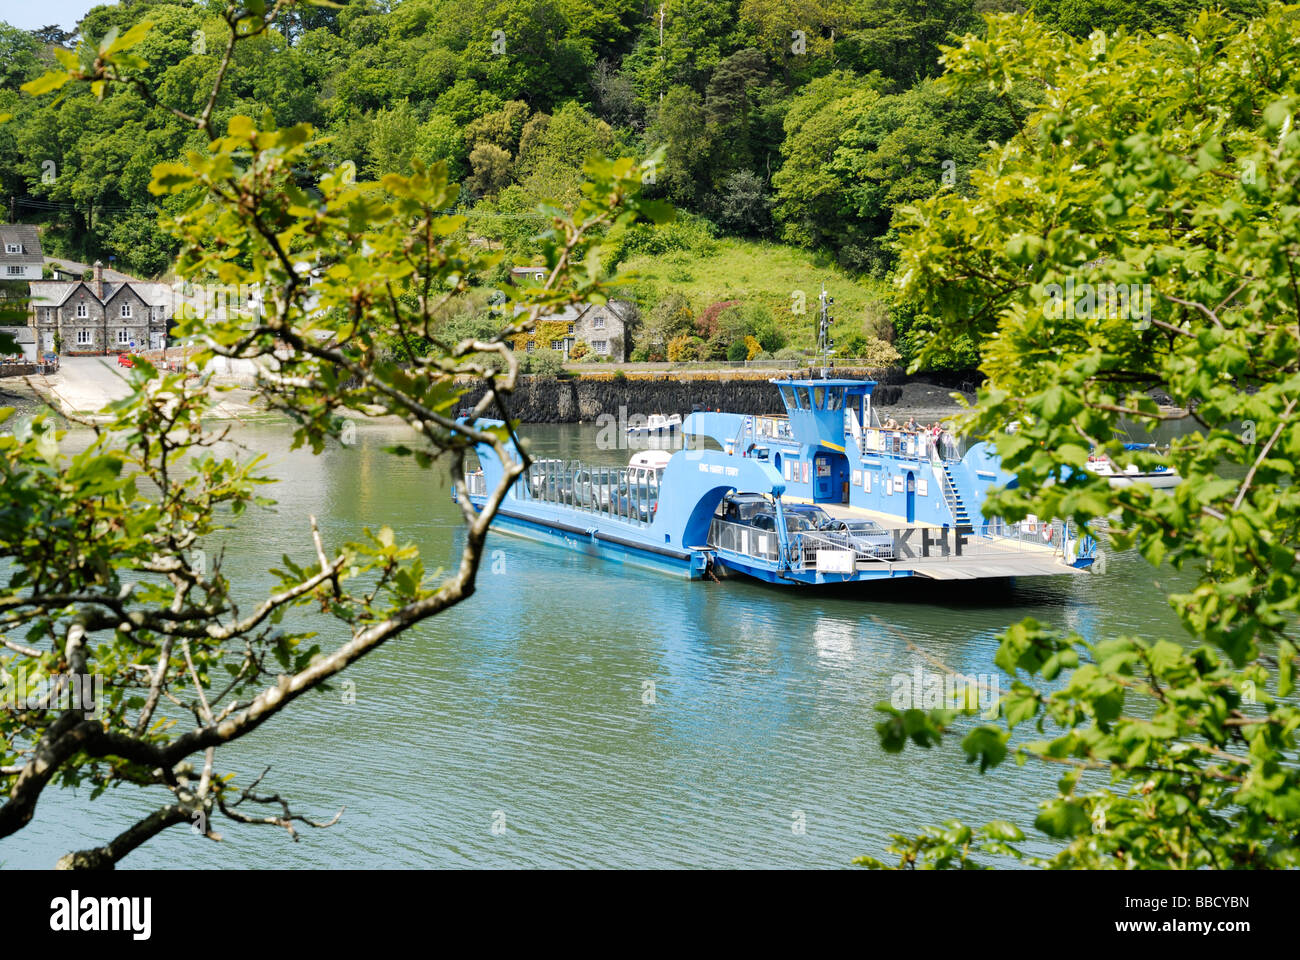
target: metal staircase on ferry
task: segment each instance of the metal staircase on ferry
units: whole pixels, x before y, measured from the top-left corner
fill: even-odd
[[[942,494],[957,527],[973,527],[967,508],[955,484],[949,461],[940,457],[933,445],[930,450],[930,459],[932,464],[938,468],[935,472],[940,481]]]

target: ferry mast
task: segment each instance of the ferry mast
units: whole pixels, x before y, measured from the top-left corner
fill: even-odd
[[[816,353],[821,357],[822,375],[823,380],[827,377],[828,368],[833,367],[834,341],[830,335],[830,325],[835,321],[828,308],[834,303],[833,298],[828,295],[823,281],[819,299],[820,303]]]

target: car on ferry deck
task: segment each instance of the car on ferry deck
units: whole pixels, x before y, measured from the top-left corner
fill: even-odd
[[[891,535],[875,521],[864,518],[844,518],[833,520],[821,528],[828,538],[853,549],[859,553],[883,558],[892,556],[893,546]]]
[[[795,516],[807,518],[818,529],[823,529],[829,524],[834,522],[833,518],[822,508],[813,504],[793,503],[783,505],[783,511],[788,516]]]
[[[755,514],[772,510],[772,502],[766,495],[758,493],[732,492],[724,497],[719,505],[716,515],[723,521],[748,525]]]
[[[816,532],[818,528],[813,519],[806,515],[790,512],[786,510],[784,514],[786,529],[788,533],[809,533]],[[777,518],[774,511],[754,513],[748,525],[760,530],[775,531],[777,526]]]

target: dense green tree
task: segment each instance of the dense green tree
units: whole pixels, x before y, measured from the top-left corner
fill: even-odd
[[[738,0],[675,0],[650,9],[652,14],[643,27],[638,40],[625,61],[633,76],[641,99],[649,107],[663,98],[674,85],[683,84],[701,92],[707,79],[729,52],[744,44],[736,43],[730,32],[737,21]],[[663,11],[662,29],[657,11]]]
[[[770,203],[765,185],[761,177],[749,170],[739,170],[728,176],[721,187],[717,221],[721,227],[736,234],[753,236],[765,232],[769,223],[769,211]]]
[[[512,100],[503,104],[500,109],[484,114],[466,126],[464,136],[467,146],[470,150],[482,143],[488,143],[498,147],[513,155],[517,155],[520,147],[520,138],[530,113],[528,105],[523,100]]]
[[[410,159],[416,154],[420,124],[408,102],[403,101],[393,107],[379,111],[371,120],[368,148],[368,165],[363,174],[376,179],[386,173],[403,172],[407,169]]]
[[[507,151],[490,143],[481,143],[470,152],[469,159],[471,174],[467,181],[468,188],[483,196],[490,197],[494,196],[511,181],[513,173],[513,165],[511,156]]]
[[[979,18],[972,0],[870,0],[859,5],[860,25],[846,33],[843,46],[845,55],[862,70],[877,72],[903,86],[940,74],[940,45],[979,26]]]
[[[1132,31],[1140,30],[1155,33],[1168,29],[1179,29],[1207,4],[1199,0],[1076,0],[1025,0],[1025,4],[1042,22],[1051,24],[1077,37],[1087,37],[1097,30],[1112,31],[1122,27]],[[1214,5],[1246,18],[1260,14],[1266,5],[1258,0],[1225,0]]]
[[[596,60],[593,42],[572,30],[557,0],[502,0],[486,13],[488,24],[478,45],[478,56],[482,58],[484,83],[505,100],[524,100],[534,109],[548,110],[569,96],[589,90],[589,76]],[[501,31],[493,37],[492,30]]]
[[[296,813],[287,800],[234,769],[231,748],[373,651],[472,595],[489,526],[505,494],[527,467],[511,453],[510,427],[482,423],[511,400],[520,365],[502,337],[526,332],[564,304],[603,301],[613,278],[575,265],[600,262],[603,237],[642,214],[661,217],[663,207],[640,199],[642,169],[632,158],[595,162],[580,205],[550,220],[549,281],[523,293],[523,313],[503,319],[489,341],[442,342],[432,285],[452,299],[467,298],[494,258],[461,238],[462,219],[445,214],[458,195],[441,166],[361,183],[330,169],[312,126],[275,127],[268,111],[266,127],[238,114],[219,130],[208,113],[189,118],[199,148],[152,167],[149,191],[177,203],[166,232],[182,249],[176,267],[185,280],[206,284],[244,283],[278,291],[258,317],[181,317],[181,334],[205,345],[198,366],[217,356],[255,360],[259,395],[295,423],[295,441],[319,452],[346,435],[344,416],[398,418],[417,439],[388,453],[450,471],[466,534],[452,569],[427,570],[416,548],[385,528],[333,543],[312,519],[299,549],[288,548],[259,603],[220,560],[221,529],[270,504],[260,466],[205,426],[216,396],[207,383],[136,360],[126,397],[109,405],[85,443],[63,444],[63,432],[45,416],[0,437],[0,552],[7,574],[0,602],[5,681],[26,690],[22,706],[0,711],[0,838],[27,829],[47,791],[82,788],[71,803],[92,803],[108,790],[134,792],[142,803],[112,834],[59,860],[65,868],[109,868],[168,828],[182,824],[218,841],[217,823],[326,826]],[[105,40],[90,62],[70,61],[26,85],[30,94],[77,107],[80,129],[134,116],[139,100],[128,88],[145,68],[136,52],[143,31],[130,30]],[[480,512],[465,493],[466,452],[481,443],[494,449],[506,472]],[[286,6],[276,2],[264,14],[233,5],[225,10],[242,43],[264,32]],[[392,344],[414,336],[433,347],[432,363],[395,365]],[[466,420],[454,419],[464,393],[477,384],[487,391]],[[298,266],[317,261],[333,264],[309,288]],[[502,372],[487,378],[477,357],[493,353]],[[90,87],[106,99],[79,95]]]
[[[536,203],[551,201],[569,203],[576,200],[582,178],[579,172],[587,159],[609,153],[614,147],[614,136],[610,127],[574,101],[570,101],[543,122],[532,127],[528,136],[521,135],[518,175],[521,186]]]
[[[450,177],[455,181],[461,180],[467,173],[467,150],[463,132],[451,118],[439,113],[432,113],[416,132],[415,152],[428,167],[439,161],[447,163]]]
[[[703,194],[709,171],[709,159],[713,150],[713,140],[703,110],[703,98],[687,86],[673,86],[654,110],[654,118],[646,137],[648,143],[665,146],[665,160],[661,169],[655,171],[656,185],[675,203],[691,206]]]
[[[877,80],[859,78],[846,71],[837,71],[809,83],[793,101],[784,119],[786,137],[782,146],[783,164],[773,177],[775,215],[782,226],[782,237],[790,242],[813,247],[836,241],[846,246],[870,238],[861,222],[844,203],[851,173],[835,162],[842,145],[850,141],[858,123],[880,98]]]
[[[973,174],[969,196],[950,191],[918,203],[902,218],[901,290],[934,325],[922,357],[964,336],[978,347],[986,380],[965,430],[992,443],[1017,482],[990,493],[984,512],[1014,520],[1033,514],[1085,523],[1115,549],[1135,548],[1153,565],[1171,564],[1192,582],[1167,598],[1186,631],[1182,636],[1077,636],[1026,620],[1003,633],[995,662],[1012,680],[992,716],[963,730],[962,753],[982,771],[1008,760],[1046,764],[1063,774],[1032,825],[1048,846],[1029,852],[1024,829],[1005,820],[975,828],[953,820],[918,835],[896,835],[890,849],[902,866],[971,867],[1017,858],[1052,868],[1295,868],[1300,860],[1300,780],[1294,676],[1300,493],[1294,482],[1300,447],[1300,304],[1292,262],[1300,245],[1300,136],[1295,127],[1298,9],[1278,6],[1249,25],[1206,11],[1182,32],[1153,38],[1116,31],[1100,42],[1054,32],[1027,15],[994,19],[987,42],[971,38],[946,56],[951,82],[969,91],[993,89],[1024,111],[1025,126]],[[879,730],[887,750],[936,745],[967,705],[928,711],[887,707]],[[1104,450],[1120,466],[1171,466],[1184,479],[1168,494],[1141,483],[1118,488],[1084,468],[1091,450]],[[1191,415],[1192,425],[1163,452],[1125,449],[1114,437],[1133,423],[1149,428],[1186,415],[1161,409],[1150,394],[1158,390]]]
[[[824,71],[825,66],[835,61],[835,35],[842,35],[858,21],[859,15],[853,4],[844,0],[741,0],[739,11],[742,29],[774,66],[779,66],[784,75],[808,78]]]
[[[0,22],[0,88],[15,91],[24,83],[33,78],[40,70],[41,43],[30,33]]]

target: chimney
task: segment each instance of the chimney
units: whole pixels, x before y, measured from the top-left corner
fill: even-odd
[[[101,300],[103,299],[103,271],[102,262],[97,260],[93,265],[94,287],[96,297]]]

